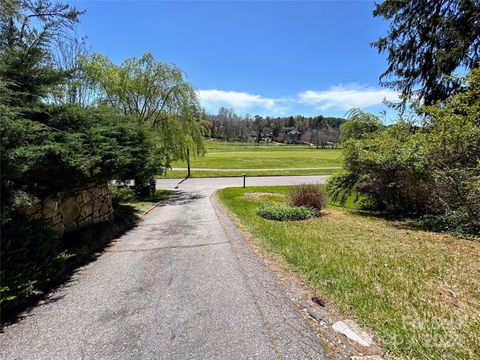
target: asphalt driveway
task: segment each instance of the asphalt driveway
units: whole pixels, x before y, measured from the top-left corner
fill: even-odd
[[[267,270],[245,242],[212,197],[216,189],[228,186],[240,186],[242,178],[217,178],[213,179],[190,179],[182,183],[169,200],[151,211],[136,227],[117,240],[95,261],[79,269],[68,282],[49,295],[45,303],[32,309],[18,322],[7,327],[0,337],[0,359],[325,359],[325,354],[316,337],[302,316],[277,284],[272,274]],[[247,185],[282,185],[325,181],[325,176],[247,178]],[[160,188],[174,189],[179,180],[166,179],[157,181]]]

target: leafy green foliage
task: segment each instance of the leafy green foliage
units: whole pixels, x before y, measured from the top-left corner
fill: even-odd
[[[311,184],[304,184],[293,187],[288,193],[287,196],[287,202],[290,206],[295,207],[301,206],[309,208],[314,210],[318,212],[318,213],[325,208],[328,202],[327,195],[324,189],[321,185]]]
[[[312,217],[316,215],[317,211],[311,208],[300,206],[291,207],[287,206],[283,206],[276,203],[268,202],[266,203],[262,203],[257,210],[257,214],[265,219],[281,221],[295,221],[304,220]]]
[[[344,170],[329,182],[330,193],[334,201],[343,202],[354,193],[367,195],[373,207],[380,210],[386,210],[392,212],[409,213],[413,214],[424,210],[428,203],[430,196],[427,190],[432,179],[427,170],[427,162],[421,151],[418,136],[410,133],[415,130],[406,122],[400,122],[385,130],[377,133],[369,139],[357,140],[350,140],[344,144]]]
[[[480,70],[474,69],[466,78],[464,88],[443,103],[421,108],[427,115],[424,126],[417,126],[401,121],[365,139],[347,141],[344,145],[344,171],[333,177],[329,183],[329,191],[334,201],[345,202],[348,197],[357,194],[362,195],[367,204],[376,209],[402,215],[417,216],[431,215],[428,221],[431,225],[433,217],[438,217],[439,222],[436,227],[455,232],[478,231],[480,214],[480,169],[479,165],[480,153]]]
[[[107,111],[80,108],[72,106],[66,107],[40,106],[28,112],[18,114],[5,112],[1,114],[1,180],[2,202],[1,214],[2,218],[1,258],[2,310],[9,309],[23,302],[36,293],[40,286],[49,282],[50,277],[63,268],[68,257],[59,246],[60,242],[41,224],[21,217],[16,213],[17,208],[27,207],[49,194],[82,186],[98,180],[105,181],[113,178],[122,179],[129,179],[133,176],[152,177],[161,171],[165,158],[154,145],[154,132],[150,131],[147,125],[139,124]]]
[[[91,109],[84,109],[73,106],[64,107],[42,107],[29,114],[23,114],[29,118],[9,117],[2,122],[2,169],[2,184],[11,189],[20,189],[37,194],[44,194],[77,186],[98,180],[105,180],[113,178],[130,179],[140,175],[150,177],[160,172],[165,158],[161,153],[161,149],[154,146],[155,136],[146,125],[135,123],[110,112]]]
[[[463,208],[452,211],[448,211],[442,214],[427,214],[417,218],[411,219],[409,222],[410,225],[424,229],[440,232],[448,232],[460,237],[473,240],[480,240],[480,221],[471,218],[471,215]]]
[[[184,160],[188,153],[203,154],[201,113],[192,86],[185,81],[182,72],[174,66],[158,63],[149,53],[140,59],[130,59],[121,67],[114,67],[106,58],[102,58],[107,71],[101,79],[116,82],[106,90],[96,76],[89,77],[91,84],[87,83],[78,66],[62,67],[53,59],[61,53],[58,43],[77,22],[81,12],[71,5],[47,0],[0,0],[0,138],[1,227],[1,284],[2,310],[23,302],[34,294],[63,268],[69,256],[65,251],[65,244],[54,236],[41,221],[32,221],[19,215],[18,209],[28,207],[45,197],[60,191],[67,191],[99,181],[135,179],[138,191],[155,184],[155,178],[171,160]],[[91,94],[116,95],[116,102],[101,101],[98,107],[83,108],[75,105],[53,106],[60,91],[72,90],[70,98],[75,99],[78,87],[76,81],[81,78],[82,91],[92,85]],[[156,119],[147,121],[135,111],[119,111],[123,105],[135,103]],[[92,236],[93,247],[81,242],[74,244],[86,258],[94,248],[98,251],[96,236]],[[120,214],[122,207],[117,205],[115,215],[121,226],[132,223],[132,216]],[[126,192],[117,195],[125,200]]]
[[[384,128],[384,127],[380,120],[377,116],[363,112],[358,109],[352,109],[348,114],[348,120],[340,126],[341,131],[341,135],[342,141],[346,141],[352,139],[362,139],[367,138]]]
[[[183,72],[174,65],[160,62],[155,60],[151,53],[146,53],[140,58],[133,57],[126,60],[119,66],[114,64],[107,57],[94,52],[91,56],[82,58],[82,68],[85,73],[98,88],[102,95],[100,101],[104,102],[114,109],[118,109],[125,115],[134,116],[145,121],[157,124],[165,114],[180,114],[186,104],[191,103],[196,100],[195,93],[193,87],[185,81]]]
[[[109,192],[111,193],[112,197],[112,202],[114,206],[117,206],[122,203],[127,203],[133,201],[135,198],[135,194],[134,190],[130,187],[126,186],[109,186]]]
[[[68,257],[60,249],[60,240],[54,237],[40,220],[28,220],[15,214],[11,220],[2,227],[2,244],[0,272],[0,307],[5,310],[18,304],[35,293],[38,288],[38,283],[46,281],[57,273]]]
[[[184,160],[189,152],[195,155],[200,155],[204,154],[203,136],[207,131],[207,124],[200,109],[194,88],[185,80],[183,72],[177,66],[156,61],[150,53],[146,53],[140,58],[130,58],[126,60],[119,66],[112,63],[109,59],[102,55],[95,53],[88,57],[83,57],[81,64],[82,70],[101,95],[99,102],[107,105],[122,114],[151,125],[158,130],[158,143],[163,144],[164,152],[168,152],[171,159]]]
[[[268,198],[280,204],[284,202],[288,187],[233,187],[219,190],[218,195],[220,199],[242,224],[242,228],[259,241],[255,243],[266,251],[281,257],[292,271],[339,310],[351,314],[374,331],[391,357],[401,359],[476,359],[480,349],[479,334],[480,320],[478,316],[478,277],[473,276],[478,272],[480,242],[470,242],[445,234],[438,234],[414,229],[403,221],[382,219],[367,213],[331,207],[325,216],[312,219],[307,222],[280,222],[266,221],[255,214],[264,197],[250,197],[251,192],[270,194]]]

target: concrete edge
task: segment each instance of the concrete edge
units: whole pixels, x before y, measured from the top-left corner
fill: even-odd
[[[163,202],[161,201],[159,202],[158,202],[151,207],[139,216],[142,218],[145,216],[151,211]]]

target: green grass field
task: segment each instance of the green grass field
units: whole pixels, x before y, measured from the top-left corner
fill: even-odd
[[[219,198],[237,217],[244,228],[258,240],[258,244],[266,250],[283,258],[289,269],[297,274],[320,295],[345,314],[354,316],[360,323],[370,326],[383,341],[383,345],[396,359],[475,359],[480,353],[480,264],[480,243],[457,238],[450,235],[423,231],[411,228],[403,222],[391,221],[336,207],[329,207],[324,216],[298,222],[266,220],[257,215],[257,208],[263,201],[284,202],[288,187],[251,187],[247,188],[229,188],[218,191]]]
[[[207,152],[206,157],[198,157],[191,160],[191,167],[203,170],[192,170],[193,177],[226,176],[239,176],[245,173],[250,176],[269,175],[297,175],[330,174],[337,171],[341,165],[341,149],[318,149],[305,145],[259,145],[252,143],[230,143],[211,140],[206,140]],[[187,171],[181,170],[170,170],[166,172],[166,177],[179,178],[185,176]],[[186,162],[173,163],[171,168],[187,168]]]
[[[244,173],[248,176],[264,176],[297,175],[328,175],[333,174],[339,171],[339,169],[331,169],[309,170],[259,170],[252,169],[248,170],[217,171],[213,170],[192,170],[191,174],[193,178],[216,177],[227,177],[242,176]],[[186,170],[169,170],[161,177],[170,178],[184,178],[188,175]]]

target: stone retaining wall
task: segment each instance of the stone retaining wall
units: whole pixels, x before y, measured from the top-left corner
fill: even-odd
[[[62,192],[44,199],[40,202],[29,208],[24,209],[21,211],[35,219],[45,219],[49,224],[51,229],[61,236],[68,232],[93,224],[113,220],[112,198],[108,191],[108,183],[97,183],[92,184],[87,187],[70,192]]]

